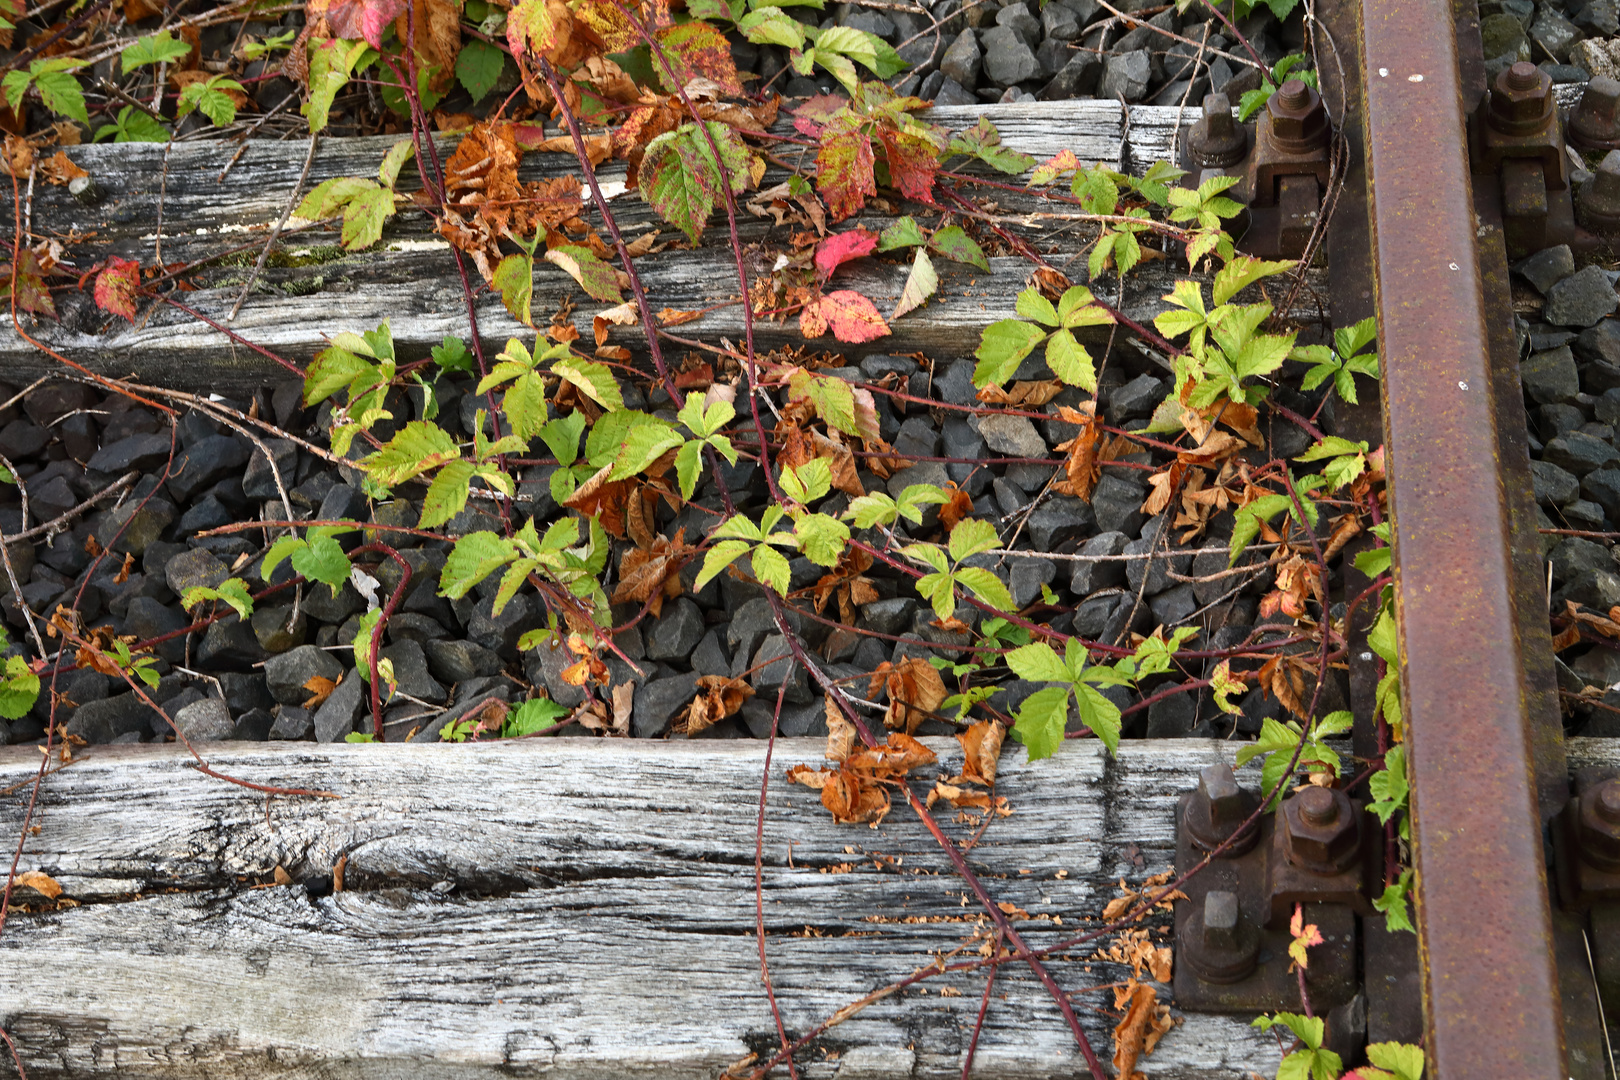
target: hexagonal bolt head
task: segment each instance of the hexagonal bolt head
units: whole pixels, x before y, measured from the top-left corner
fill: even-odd
[[[1230,891],[1212,890],[1206,894],[1202,912],[1187,924],[1181,937],[1178,958],[1187,962],[1200,979],[1213,983],[1231,983],[1239,981],[1253,971],[1258,960],[1260,937],[1257,927],[1243,917],[1237,896]]]
[[[1329,133],[1328,117],[1322,101],[1317,92],[1298,79],[1288,79],[1270,98],[1267,105],[1267,117],[1273,142],[1283,149],[1295,153],[1304,153],[1325,146]]]
[[[1227,168],[1241,161],[1247,150],[1247,132],[1232,116],[1230,102],[1226,95],[1212,92],[1203,98],[1201,119],[1194,124],[1189,136],[1189,150],[1196,163],[1205,168]]]
[[[1551,77],[1529,62],[1519,62],[1498,75],[1490,97],[1488,123],[1494,129],[1506,135],[1525,135],[1541,130],[1552,121],[1555,103],[1551,93]]]
[[[1591,146],[1611,144],[1620,138],[1620,81],[1601,75],[1592,79],[1584,89],[1581,99],[1569,122],[1569,132],[1571,140]]]
[[[1578,820],[1581,855],[1589,863],[1603,870],[1620,870],[1620,779],[1608,779],[1588,789],[1579,800]]]
[[[1257,797],[1238,783],[1231,767],[1223,762],[1204,767],[1200,772],[1198,786],[1188,806],[1185,824],[1194,841],[1205,850],[1212,850],[1234,836],[1258,805]],[[1228,849],[1229,854],[1241,854],[1249,849],[1258,835],[1258,829],[1251,826],[1249,832]]]
[[[1604,158],[1593,177],[1580,187],[1577,207],[1583,224],[1594,231],[1608,233],[1620,232],[1620,150],[1611,150]]]
[[[1312,785],[1283,802],[1281,816],[1285,853],[1293,865],[1308,872],[1326,875],[1342,873],[1356,861],[1360,840],[1360,825],[1358,817],[1344,792]]]

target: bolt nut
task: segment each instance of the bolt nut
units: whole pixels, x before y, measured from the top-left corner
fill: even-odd
[[[1195,163],[1203,168],[1224,169],[1235,165],[1242,160],[1247,151],[1248,141],[1246,129],[1233,118],[1228,97],[1218,92],[1204,96],[1201,117],[1193,126],[1189,135],[1189,151]]]
[[[1588,149],[1620,148],[1620,81],[1601,75],[1592,79],[1584,89],[1579,103],[1570,118],[1567,130],[1569,141],[1580,147]]]
[[[1612,150],[1605,157],[1592,177],[1581,186],[1578,193],[1577,208],[1581,223],[1591,231],[1609,234],[1620,233],[1620,150]]]
[[[1542,132],[1554,120],[1555,100],[1551,92],[1552,81],[1549,75],[1528,62],[1521,61],[1499,74],[1490,95],[1487,119],[1490,127],[1504,135],[1522,136]]]
[[[1197,789],[1188,803],[1183,822],[1194,843],[1205,851],[1213,850],[1238,834],[1239,830],[1257,808],[1259,801],[1255,794],[1239,785],[1230,766],[1220,762],[1201,769]],[[1258,836],[1257,823],[1251,825],[1222,855],[1229,858],[1242,854],[1252,848]]]
[[[1360,840],[1360,822],[1348,797],[1343,791],[1311,785],[1283,802],[1281,813],[1284,849],[1291,864],[1308,872],[1324,875],[1342,874],[1354,864],[1359,854]]]
[[[1579,802],[1578,825],[1581,857],[1593,866],[1605,871],[1620,871],[1620,779],[1609,779],[1591,787],[1581,795]]]
[[[1228,984],[1240,981],[1254,970],[1258,960],[1260,937],[1257,927],[1243,915],[1236,895],[1230,891],[1212,890],[1205,897],[1202,909],[1184,924],[1178,951],[1179,957],[1185,960],[1200,979],[1208,983]]]
[[[1268,101],[1266,121],[1270,126],[1271,141],[1279,148],[1290,153],[1301,154],[1316,150],[1326,145],[1329,133],[1328,115],[1319,94],[1296,77],[1285,81]]]

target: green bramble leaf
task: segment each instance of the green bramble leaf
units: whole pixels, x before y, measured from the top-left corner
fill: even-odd
[[[337,540],[328,535],[312,535],[304,543],[302,548],[291,553],[292,567],[307,579],[327,584],[334,598],[349,580],[351,569],[348,557]]]
[[[502,738],[511,738],[534,734],[550,729],[569,714],[570,710],[548,698],[534,698],[526,701],[508,713],[501,732]]]
[[[981,389],[990,385],[1001,385],[1013,377],[1022,362],[1047,336],[1047,332],[1031,323],[1013,319],[995,321],[982,332],[981,342],[974,355],[978,360],[973,377],[973,385]]]
[[[96,132],[92,141],[99,142],[110,137],[115,143],[138,142],[166,142],[170,134],[157,120],[132,106],[125,105],[121,108],[113,123],[102,126]]]
[[[517,558],[518,552],[514,542],[491,531],[477,531],[460,537],[447,558],[445,566],[441,572],[439,594],[452,600],[460,598],[492,572]]]
[[[217,127],[223,127],[233,123],[236,117],[236,105],[226,91],[245,93],[245,87],[240,83],[223,75],[217,75],[205,82],[191,83],[183,89],[177,104],[177,119],[183,117],[195,109],[201,112]]]
[[[928,248],[935,253],[956,262],[972,265],[985,272],[989,272],[990,267],[981,247],[958,225],[949,225],[936,231],[928,240]]]
[[[1070,690],[1064,687],[1048,687],[1029,695],[1020,706],[1011,733],[1013,738],[1026,746],[1029,760],[1034,761],[1053,756],[1062,744],[1069,711]]]
[[[253,610],[253,602],[245,582],[239,578],[229,578],[217,587],[198,586],[186,589],[181,598],[182,608],[187,611],[206,601],[216,601],[224,603],[235,610],[242,621],[249,619]]]
[[[126,75],[140,67],[178,60],[187,56],[192,48],[189,44],[174,37],[167,31],[160,31],[154,34],[139,38],[121,52],[121,72]]]
[[[617,304],[624,302],[613,268],[588,248],[575,245],[559,245],[548,249],[544,256],[545,260],[561,268],[573,278],[589,296],[600,301]]]
[[[930,239],[924,235],[914,218],[908,215],[898,219],[880,233],[877,248],[878,252],[886,252],[903,248],[924,245]]]
[[[506,54],[495,46],[477,39],[469,39],[463,43],[455,64],[456,77],[476,105],[494,88],[505,66]]]
[[[38,676],[23,657],[14,656],[6,658],[4,676],[0,681],[0,716],[8,720],[20,719],[30,711],[37,700],[41,684]]]

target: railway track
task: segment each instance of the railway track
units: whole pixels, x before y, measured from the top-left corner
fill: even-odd
[[[1411,849],[1417,872],[1417,942],[1385,931],[1364,890],[1386,853],[1368,838],[1354,864],[1290,877],[1286,817],[1266,822],[1259,842],[1202,874],[1178,912],[1178,958],[1197,951],[1227,893],[1239,899],[1233,924],[1267,921],[1278,898],[1307,904],[1321,925],[1344,927],[1315,962],[1330,1037],[1351,1056],[1366,1042],[1421,1042],[1431,1077],[1599,1080],[1613,1074],[1604,1018],[1620,1009],[1620,755],[1598,739],[1565,745],[1508,272],[1511,261],[1558,243],[1593,252],[1614,234],[1587,230],[1620,217],[1603,207],[1604,180],[1578,191],[1568,117],[1588,108],[1581,150],[1620,140],[1612,106],[1604,122],[1599,100],[1560,103],[1529,64],[1503,70],[1488,87],[1473,2],[1328,0],[1317,8],[1322,101],[1338,123],[1325,151],[1290,176],[1326,176],[1313,195],[1284,182],[1264,241],[1289,256],[1321,215],[1334,325],[1378,318],[1383,397],[1339,417],[1339,434],[1386,447],[1411,785]],[[1209,846],[1187,822],[1190,809],[1235,799],[1222,750],[1167,753],[1128,749],[1122,767],[1070,760],[1071,783],[1092,788],[1100,819],[1111,767],[1158,785],[1131,805],[1155,821],[1148,847],[1191,866]],[[112,855],[90,852],[88,814],[76,839],[45,836],[55,857],[80,869],[61,878],[105,906],[104,924],[80,923],[61,959],[46,939],[9,929],[0,947],[64,976],[110,936],[152,934],[153,909],[118,922],[135,866],[162,862],[160,849],[97,833]],[[377,1057],[393,1069],[428,1060],[459,1076],[529,1065],[567,1071],[556,1044],[513,1047],[502,1033],[532,1016],[486,1016],[437,985],[452,1026],[474,1047],[459,1067],[454,1048],[399,1029],[377,1036]],[[189,1019],[216,1007],[206,974],[174,1001],[147,994],[100,1033],[143,1065],[176,1076],[218,1049]],[[210,864],[190,880],[177,873],[163,918],[198,915],[197,894],[226,889],[230,871],[280,857],[268,847],[209,846],[208,834],[239,813],[165,793],[153,805],[182,816],[174,845]],[[1294,986],[1284,958],[1265,956],[1242,972],[1178,971],[1175,1005],[1218,1015],[1288,1007]],[[417,757],[374,765],[354,821],[299,820],[300,843],[336,853],[383,819],[431,797],[422,790]],[[75,996],[51,991],[11,1029],[28,1048],[62,1047],[54,1075],[102,1075],[121,1066],[80,1049],[94,1033],[57,1020]],[[674,1073],[699,1075],[737,1050],[716,1021],[685,1046],[628,1038],[580,1067],[637,1069],[675,1060]],[[360,1004],[342,1020],[364,1028],[364,1009],[414,1008],[417,986],[383,987],[385,954],[323,976],[321,990]],[[385,855],[400,880],[431,874],[476,878],[455,852],[466,839],[448,819]],[[268,991],[225,1075],[271,1068],[254,1056],[317,1017]],[[351,899],[354,909],[298,942],[298,963],[310,965],[388,904],[399,907],[388,933],[427,911],[383,895],[386,882]],[[1370,719],[1381,673],[1364,625],[1353,627],[1349,666],[1359,757],[1383,753]],[[275,783],[312,769],[334,788],[351,779],[339,753],[242,754],[239,769]],[[1207,1018],[1190,1026],[1223,1052],[1219,1068],[1259,1059],[1235,1023]],[[129,797],[116,757],[67,779],[82,800]],[[711,855],[697,842],[689,850],[615,855],[651,881]],[[242,896],[217,900],[228,925],[297,921],[302,913]],[[1005,1075],[1054,1075],[1073,1067],[1053,1040],[1004,1061]],[[516,896],[535,885],[525,869],[481,884],[481,902],[541,919]],[[517,791],[523,747],[489,749],[495,790]],[[129,1038],[151,1012],[177,1008],[170,1043]],[[713,959],[704,987],[715,990],[750,970],[751,956]],[[783,974],[812,982],[833,956],[805,945]],[[452,936],[423,945],[420,980],[459,949]],[[207,949],[243,951],[249,969],[276,941],[252,936],[247,944],[211,939]],[[1171,790],[1202,765],[1204,779],[1171,826]],[[1088,849],[1076,879],[1095,889],[1110,876],[1103,856]],[[1213,1066],[1173,1050],[1158,1074],[1191,1077]],[[870,1039],[897,1041],[909,1030],[898,1015],[871,1019]],[[877,974],[861,968],[817,1004],[829,1009]],[[641,900],[598,883],[591,902],[628,911]],[[508,976],[481,950],[472,984],[495,986]],[[742,750],[705,756],[706,768],[745,774]],[[209,346],[199,340],[173,346],[175,377]],[[611,948],[635,954],[635,918],[613,926]],[[341,1033],[311,1052],[310,1069],[349,1050]],[[164,784],[168,764],[143,750],[128,761]],[[486,853],[489,863],[545,857],[520,845]],[[561,816],[572,829],[600,809],[583,801]],[[928,1071],[914,1053],[875,1068]],[[684,958],[699,946],[670,929],[670,949]],[[752,922],[701,910],[739,936]],[[125,344],[101,350],[99,366],[113,371]],[[1064,811],[1037,803],[1030,817],[1053,824]],[[542,943],[577,929],[565,920],[537,935]],[[674,277],[696,307],[704,284]],[[657,831],[646,807],[634,807],[636,828]],[[295,356],[307,343],[294,325],[284,346]],[[599,1007],[620,1009],[636,995],[619,991]],[[424,322],[416,338],[432,343],[444,327]],[[694,806],[713,794],[696,785],[681,795]],[[717,890],[737,877],[704,865]],[[1019,1000],[1033,1010],[1041,997],[1023,986]],[[1370,583],[1347,572],[1346,595]],[[1032,851],[1008,849],[1003,871]],[[3,985],[20,993],[27,978],[10,974]],[[547,969],[565,979],[571,954]],[[88,993],[116,996],[117,979]]]

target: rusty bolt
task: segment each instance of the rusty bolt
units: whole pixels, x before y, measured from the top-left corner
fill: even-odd
[[[1517,62],[1498,76],[1489,102],[1488,121],[1490,127],[1504,135],[1522,136],[1544,131],[1553,120],[1555,100],[1551,92],[1551,77],[1529,62]]]
[[[1213,93],[1204,96],[1201,119],[1194,124],[1189,136],[1189,150],[1195,162],[1202,168],[1229,168],[1242,160],[1247,150],[1247,131],[1233,119],[1229,100],[1225,94]]]
[[[1588,149],[1614,148],[1620,145],[1620,81],[1601,75],[1592,79],[1584,88],[1581,99],[1568,124],[1568,135],[1571,142]]]
[[[1307,153],[1326,145],[1329,130],[1326,110],[1319,95],[1299,79],[1289,79],[1271,96],[1267,106],[1267,121],[1270,126],[1271,140],[1279,148],[1290,153]]]
[[[1256,966],[1260,944],[1258,930],[1241,912],[1237,896],[1229,891],[1211,890],[1205,897],[1202,911],[1190,923],[1180,943],[1180,954],[1203,981],[1220,984],[1235,983],[1250,974]]]
[[[1620,233],[1620,150],[1613,150],[1606,155],[1593,177],[1582,185],[1579,191],[1578,209],[1581,223],[1596,233]]]
[[[1219,762],[1201,770],[1197,789],[1187,807],[1185,825],[1195,844],[1207,851],[1218,847],[1236,834],[1258,805],[1258,799],[1255,794],[1239,785],[1230,766]],[[1253,825],[1223,854],[1229,857],[1241,854],[1252,848],[1258,836],[1258,826]]]
[[[1284,849],[1290,862],[1301,870],[1322,875],[1340,874],[1353,865],[1358,855],[1360,840],[1360,824],[1345,792],[1312,785],[1285,801],[1282,807],[1282,825],[1284,836]]]
[[[1620,870],[1620,779],[1609,779],[1588,789],[1580,798],[1578,816],[1581,857],[1597,868],[1610,871]]]

